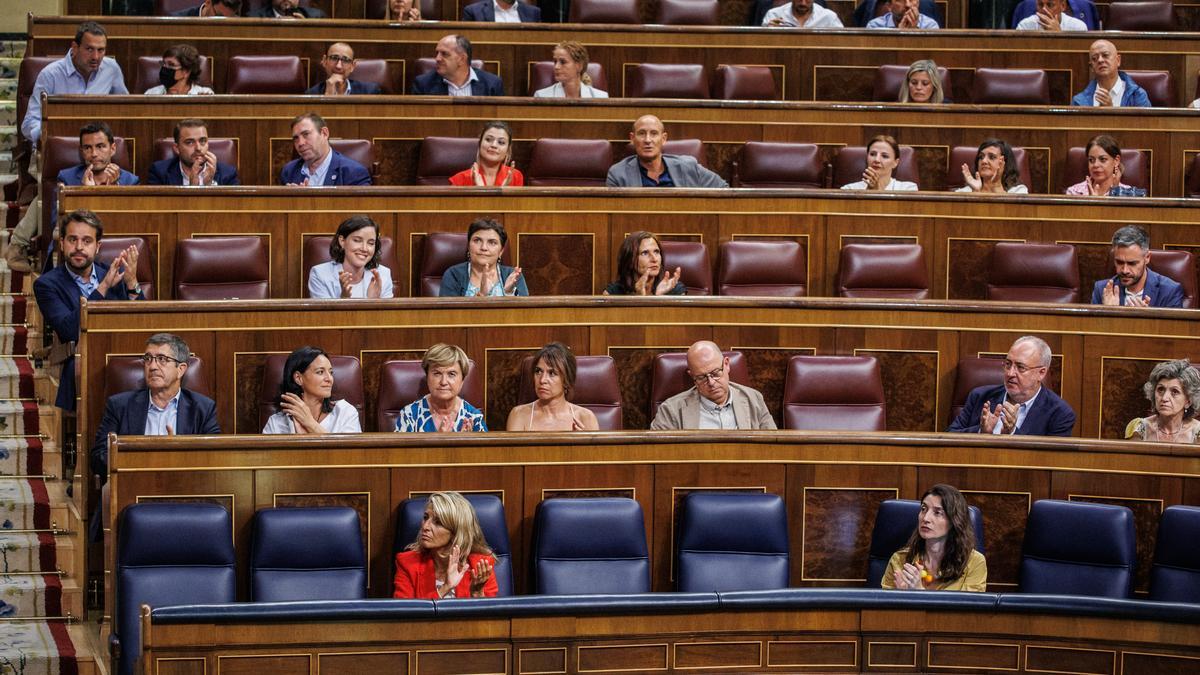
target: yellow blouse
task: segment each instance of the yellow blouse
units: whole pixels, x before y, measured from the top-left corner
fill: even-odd
[[[987,572],[985,556],[977,550],[972,550],[963,575],[956,579],[936,583],[928,587],[928,590],[944,590],[982,592],[986,591],[986,582]],[[881,583],[882,589],[895,589],[894,574],[903,567],[908,551],[906,547],[896,552],[889,561],[888,567],[883,576]]]

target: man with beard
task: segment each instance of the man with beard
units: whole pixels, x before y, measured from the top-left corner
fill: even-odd
[[[312,7],[301,7],[298,0],[271,0],[270,6],[264,6],[258,10],[249,14],[250,18],[307,18],[322,19],[327,17],[322,10]]]
[[[806,28],[842,28],[843,24],[835,12],[819,5],[815,5],[813,0],[791,0],[791,3],[785,3],[766,12],[762,21],[762,26]]]
[[[1184,299],[1181,285],[1173,280],[1157,273],[1149,268],[1151,254],[1149,233],[1139,227],[1131,225],[1117,229],[1112,238],[1112,257],[1115,268],[1115,276],[1095,281],[1091,303],[1111,306],[1138,307],[1181,308]]]
[[[107,34],[104,28],[96,22],[88,21],[79,25],[67,55],[44,68],[36,79],[21,126],[22,135],[36,145],[40,139],[42,119],[41,102],[42,94],[51,95],[84,94],[91,95],[124,95],[129,93],[126,87],[122,70],[114,58],[106,56]]]
[[[61,343],[68,345],[70,355],[63,362],[55,406],[73,412],[76,406],[73,345],[79,338],[80,297],[91,301],[108,300],[135,300],[144,297],[136,275],[138,253],[134,246],[118,253],[111,266],[95,261],[103,234],[103,227],[98,216],[89,210],[79,209],[65,216],[60,239],[63,263],[40,276],[34,283],[34,293],[42,315]]]
[[[152,185],[200,186],[223,185],[240,185],[235,167],[219,162],[210,150],[207,126],[202,119],[184,119],[176,124],[173,132],[175,156],[155,162],[150,168],[148,183]]]
[[[1052,391],[1042,385],[1052,361],[1052,353],[1048,343],[1034,336],[1023,336],[1014,342],[1003,361],[1003,383],[999,385],[984,385],[971,391],[960,413],[946,431],[995,435],[1071,436],[1076,417],[1072,408]]]
[[[292,139],[296,153],[300,157],[283,166],[280,176],[280,185],[313,186],[371,185],[372,181],[368,170],[357,162],[332,149],[329,142],[330,131],[322,117],[313,111],[296,117],[292,124]]]

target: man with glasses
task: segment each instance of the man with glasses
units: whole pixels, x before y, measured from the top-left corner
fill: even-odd
[[[666,400],[660,407],[651,425],[652,430],[709,429],[777,429],[760,391],[729,381],[730,361],[715,343],[706,340],[694,343],[687,352],[687,373],[695,386]]]
[[[1070,436],[1077,417],[1071,407],[1052,391],[1042,386],[1052,359],[1051,349],[1044,340],[1031,336],[1023,336],[1014,342],[1003,362],[1004,382],[1000,385],[984,385],[971,391],[959,415],[949,427],[947,432],[958,432],[1006,435]]]
[[[341,41],[330,45],[320,63],[327,76],[326,80],[317,83],[305,92],[310,95],[376,95],[382,93],[381,87],[376,83],[353,80],[350,76],[358,64],[351,46]]]

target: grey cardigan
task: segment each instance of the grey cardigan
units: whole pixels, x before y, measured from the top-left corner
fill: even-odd
[[[722,188],[729,187],[727,182],[715,173],[700,165],[695,158],[687,155],[662,154],[663,160],[675,186],[680,187],[718,187]],[[632,155],[612,165],[607,174],[606,185],[610,187],[642,187],[641,174],[638,167],[638,156]]]

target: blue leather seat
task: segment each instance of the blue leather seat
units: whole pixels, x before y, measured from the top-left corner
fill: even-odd
[[[496,564],[493,570],[498,585],[498,596],[513,596],[512,554],[503,502],[494,494],[474,494],[464,493],[463,495],[474,508],[484,536],[496,559]],[[393,544],[393,563],[396,554],[404,550],[406,546],[417,539],[424,511],[426,499],[422,498],[406,499],[400,505],[397,520],[396,532]]]
[[[789,583],[789,546],[786,507],[782,499],[774,494],[692,492],[683,499],[678,538],[677,590],[681,592],[715,592],[788,588]]]
[[[886,500],[880,504],[872,533],[868,558],[866,588],[880,588],[883,576],[887,572],[888,563],[894,553],[905,546],[915,529],[920,511],[920,500]],[[975,549],[985,554],[983,517],[978,507],[969,506],[968,510],[971,523],[975,533]]]
[[[1161,516],[1150,579],[1149,599],[1159,601],[1194,603],[1200,604],[1200,548],[1197,544],[1200,540],[1200,507],[1178,505],[1167,508]]]
[[[650,592],[650,569],[643,513],[639,502],[625,498],[559,498],[542,501],[536,510],[534,526],[533,558],[536,593],[553,595],[574,594],[621,594]]]
[[[250,564],[252,601],[259,602],[310,600],[351,600],[365,597],[366,575],[363,541],[358,513],[350,507],[298,507],[294,508],[264,508],[255,513],[253,541]]]
[[[1134,520],[1129,508],[1114,505],[1054,500],[1039,500],[1033,504],[1027,519],[1020,569],[1020,588],[1021,592],[1123,598],[1130,597],[1136,562]]]
[[[112,642],[118,649],[118,672],[122,675],[131,675],[139,670],[140,646],[140,609],[142,605],[161,606],[234,602],[236,592],[235,559],[231,518],[225,509],[215,504],[148,502],[129,505],[122,512],[118,529],[116,584],[116,631]]]

